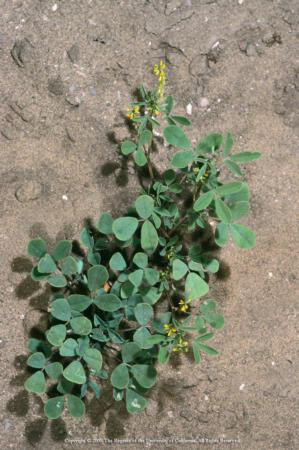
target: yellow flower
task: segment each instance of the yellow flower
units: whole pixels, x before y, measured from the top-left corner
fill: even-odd
[[[180,336],[177,343],[176,344],[173,348],[172,351],[174,352],[178,352],[182,351],[187,352],[188,350],[188,342],[185,340]]]
[[[164,329],[166,330],[168,338],[169,337],[174,337],[178,330],[177,329],[177,328],[169,324],[164,324]]]
[[[159,100],[163,99],[166,80],[166,74],[165,70],[166,66],[164,61],[161,60],[159,64],[155,64],[153,68],[153,73],[158,77],[158,81],[157,94]]]
[[[181,299],[179,302],[179,311],[185,313],[189,310],[189,305],[185,303],[185,301]]]
[[[131,120],[135,119],[135,118],[139,117],[140,113],[140,107],[137,105],[130,109],[128,109],[128,112],[127,117]]]

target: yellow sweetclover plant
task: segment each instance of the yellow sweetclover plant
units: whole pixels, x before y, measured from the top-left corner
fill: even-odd
[[[200,362],[203,354],[218,355],[217,350],[206,344],[224,324],[223,316],[218,312],[216,300],[206,298],[209,291],[208,277],[219,270],[219,261],[202,246],[199,238],[194,242],[189,238],[209,227],[210,217],[216,225],[213,230],[215,243],[222,248],[231,239],[241,249],[251,249],[255,244],[255,234],[238,221],[249,212],[249,188],[243,178],[242,165],[260,158],[259,152],[232,153],[233,139],[231,134],[211,133],[193,146],[183,128],[191,125],[190,120],[173,112],[174,101],[171,95],[166,96],[166,65],[162,60],[153,70],[158,82],[154,89],[147,90],[141,85],[138,100],[132,103],[127,115],[132,124],[132,139],[121,142],[121,153],[135,162],[136,168],[146,167],[149,175],[142,181],[142,190],[133,207],[125,216],[114,218],[108,213],[102,213],[93,229],[83,228],[80,237],[83,249],[79,252],[76,246],[69,240],[59,241],[54,249],[49,249],[41,238],[30,240],[27,252],[37,261],[31,273],[34,281],[46,281],[53,289],[49,304],[49,327],[42,339],[30,338],[28,344],[30,355],[27,361],[31,374],[25,383],[26,390],[43,396],[45,415],[50,419],[57,419],[66,408],[73,417],[80,418],[85,414],[85,398],[89,390],[99,398],[104,384],[110,383],[115,401],[124,401],[128,412],[137,413],[145,409],[149,391],[157,381],[156,363],[166,363],[172,355],[192,351],[196,363]],[[154,165],[151,158],[156,136],[159,129],[166,143],[179,150],[172,158],[170,168],[161,174]],[[222,173],[224,168],[237,178],[223,182]]]

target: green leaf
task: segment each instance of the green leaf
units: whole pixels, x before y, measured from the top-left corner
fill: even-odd
[[[133,361],[135,361],[134,360],[140,352],[141,348],[140,347],[137,343],[133,342],[129,342],[127,343],[122,345],[121,354],[122,354],[122,358],[125,363],[129,363]]]
[[[165,111],[167,114],[171,114],[170,113],[172,109],[174,104],[173,97],[171,96],[167,96],[165,102]]]
[[[70,253],[72,249],[72,242],[67,240],[62,240],[58,242],[54,249],[52,253],[52,257],[57,261],[59,261],[59,260],[67,257]]]
[[[151,131],[146,129],[147,130],[142,131],[139,136],[138,143],[138,148],[142,147],[143,145],[150,144],[152,140],[152,133]]]
[[[243,182],[242,185],[242,187],[237,193],[231,194],[225,199],[227,199],[229,203],[233,203],[241,201],[249,201],[250,197],[250,195],[249,188],[247,183]]]
[[[188,255],[192,261],[199,263],[201,263],[202,257],[202,250],[201,245],[195,244],[191,246],[189,250]]]
[[[139,303],[134,309],[134,313],[137,320],[140,325],[146,325],[152,318],[154,313],[153,309],[149,304],[145,303]]]
[[[243,152],[236,154],[235,154],[230,157],[231,161],[233,161],[237,163],[242,163],[240,164],[246,163],[257,160],[258,159],[261,157],[261,153],[257,152],[250,152],[246,151],[248,152]]]
[[[80,385],[86,383],[86,376],[84,368],[80,361],[73,361],[64,369],[63,374],[66,379],[71,382]]]
[[[55,300],[51,304],[51,312],[52,316],[62,321],[68,321],[71,317],[71,308],[67,300],[63,298]]]
[[[35,352],[37,353],[33,353],[27,360],[27,365],[31,367],[41,369],[45,366],[46,360],[46,359],[43,353],[39,352]]]
[[[135,143],[129,140],[125,140],[121,145],[121,151],[123,155],[128,155],[134,152],[135,151],[137,147]]]
[[[223,184],[223,185],[216,188],[216,191],[219,195],[224,196],[228,195],[233,194],[240,191],[243,185],[243,183],[241,182],[234,181]]]
[[[37,371],[31,376],[27,379],[24,386],[27,391],[35,393],[40,394],[44,393],[46,390],[46,382],[45,377],[42,371]]]
[[[62,273],[67,276],[70,276],[77,273],[78,269],[77,262],[75,258],[71,256],[68,256],[62,261],[61,268]]]
[[[216,213],[219,219],[224,223],[230,223],[232,220],[232,215],[230,210],[228,206],[220,199],[216,199],[215,202],[215,207]]]
[[[59,396],[48,399],[44,406],[44,412],[46,416],[47,417],[52,420],[58,419],[61,415],[64,408],[64,397],[62,396]]]
[[[121,271],[125,270],[127,266],[126,262],[121,253],[119,252],[115,253],[115,255],[114,253],[109,262],[109,266],[110,266],[112,270]]]
[[[53,362],[53,363],[48,364],[45,369],[46,372],[48,376],[52,379],[57,381],[61,375],[63,371],[63,367],[61,363],[57,362]]]
[[[47,254],[41,258],[38,264],[38,271],[41,273],[51,273],[55,272],[57,268],[55,263],[52,257],[48,254]]]
[[[151,365],[139,364],[137,364],[132,367],[132,373],[137,382],[143,387],[146,388],[151,388],[156,383],[157,377],[157,373],[155,368]]]
[[[171,163],[174,167],[182,169],[187,167],[189,165],[194,161],[194,155],[192,151],[183,151],[185,152],[180,152],[176,153],[172,159]]]
[[[219,223],[216,228],[215,235],[215,241],[218,246],[223,247],[227,244],[228,240],[228,226],[224,223]]]
[[[171,115],[171,119],[173,119],[173,120],[181,125],[186,126],[190,126],[191,124],[190,120],[183,116],[175,115]]]
[[[104,294],[99,296],[94,299],[94,304],[100,309],[104,311],[107,311],[112,312],[116,311],[122,307],[122,303],[118,297],[116,295],[112,294]]]
[[[141,167],[147,164],[147,159],[145,154],[144,151],[140,150],[137,150],[133,155],[135,162],[137,165],[137,166]]]
[[[225,139],[223,146],[223,153],[224,157],[230,156],[229,155],[230,153],[234,143],[232,134],[229,132],[228,132]]]
[[[138,214],[142,219],[146,219],[150,217],[152,214],[154,210],[154,202],[153,198],[147,195],[140,195],[135,202],[135,207]]]
[[[75,317],[71,319],[70,324],[75,334],[81,335],[84,336],[88,335],[92,330],[92,324],[90,320],[85,317],[79,316],[80,317]]]
[[[80,239],[84,247],[89,248],[87,249],[92,250],[94,245],[94,239],[90,232],[87,228],[83,228],[80,234]]]
[[[52,354],[51,347],[49,343],[44,341],[39,340],[34,338],[30,338],[28,341],[27,345],[29,352],[33,352],[31,353],[38,352],[42,352],[47,358],[51,356]]]
[[[206,320],[213,328],[218,329],[222,329],[224,326],[224,319],[223,315],[214,313],[209,313],[204,315]]]
[[[208,285],[198,274],[194,273],[189,273],[186,280],[185,291],[185,297],[187,301],[190,301],[195,300],[207,294],[209,290],[209,286]]]
[[[144,253],[140,252],[139,252],[134,255],[133,262],[136,266],[142,269],[146,268],[148,264],[148,255]]]
[[[93,348],[88,348],[84,353],[83,358],[90,368],[91,368],[97,372],[101,370],[103,361],[101,352],[97,349]]]
[[[64,275],[58,274],[60,275],[50,275],[48,279],[47,280],[50,285],[57,288],[61,288],[66,286],[67,284],[67,280]]]
[[[48,274],[43,274],[38,271],[37,267],[33,267],[31,271],[31,278],[35,281],[39,281],[46,280],[50,277],[49,276]]]
[[[78,344],[76,340],[72,338],[67,338],[59,349],[59,352],[61,356],[67,356],[65,357],[75,356],[76,354],[76,350],[78,346]]]
[[[37,258],[41,258],[42,257],[46,254],[47,250],[46,244],[45,244],[44,240],[40,238],[36,238],[36,239],[31,240],[28,245],[27,250],[28,254],[33,257]]]
[[[146,220],[143,224],[141,230],[141,246],[144,251],[150,255],[156,250],[159,241],[157,232],[154,226],[150,221]]]
[[[112,227],[113,232],[117,239],[121,241],[128,241],[134,234],[138,227],[138,223],[139,223],[137,219],[133,217],[122,217],[115,220],[114,221]]]
[[[113,220],[112,216],[108,213],[103,213],[97,222],[96,226],[98,230],[102,233],[106,235],[112,234],[112,228]]]
[[[183,149],[187,149],[191,147],[191,144],[189,139],[185,134],[182,129],[174,125],[170,125],[164,129],[163,133],[164,137],[169,144],[175,147],[178,147]]]
[[[208,135],[197,145],[196,149],[196,153],[203,154],[207,153],[211,153],[219,149],[222,143],[222,135],[217,133],[212,133]]]
[[[111,385],[118,389],[123,389],[127,387],[129,383],[129,374],[128,370],[127,365],[122,363],[117,366],[113,371],[111,375]]]
[[[67,394],[67,404],[68,410],[71,416],[75,418],[81,418],[85,413],[85,405],[83,401],[78,397],[74,395],[70,394]]]
[[[141,285],[143,278],[144,273],[142,269],[137,269],[139,270],[136,270],[130,274],[129,275],[129,280],[135,287],[139,287]]]
[[[56,325],[51,327],[46,333],[47,340],[54,346],[56,347],[60,347],[63,343],[65,339],[67,330],[65,325],[59,324],[61,325]]]
[[[101,393],[101,389],[97,384],[96,382],[89,380],[89,385],[95,394],[96,398],[99,398]]]
[[[240,219],[240,218],[245,216],[248,215],[250,207],[249,202],[245,201],[240,201],[230,205],[230,209],[232,216],[232,220],[235,221]]]
[[[133,336],[133,341],[139,345],[141,349],[147,349],[152,347],[153,345],[148,343],[148,339],[152,336],[151,335],[147,328],[143,326],[142,326],[136,330]]]
[[[126,407],[128,412],[132,414],[138,413],[144,410],[147,404],[147,400],[133,389],[127,388],[126,391]]]
[[[68,303],[69,302],[71,309],[80,312],[85,311],[92,303],[92,299],[89,297],[84,295],[78,294],[71,294],[67,299]]]
[[[240,168],[235,162],[228,159],[227,158],[224,162],[225,166],[236,176],[242,176],[243,174]]]
[[[243,249],[250,249],[255,246],[256,242],[256,237],[254,232],[248,228],[243,225],[239,224],[232,224],[230,227],[232,238],[235,244],[239,247]]]
[[[168,346],[160,346],[159,352],[158,355],[158,361],[160,364],[164,364],[168,361],[170,356],[169,351],[169,350]]]
[[[177,281],[184,277],[186,274],[188,270],[188,266],[182,261],[179,259],[175,259],[173,262],[172,269],[172,273],[173,279]]]
[[[194,204],[193,209],[197,212],[205,209],[209,206],[212,201],[214,197],[214,192],[212,191],[208,191],[200,196],[196,201]]]
[[[90,290],[91,291],[95,291],[99,289],[104,286],[104,285],[107,281],[109,277],[108,271],[107,270],[104,266],[100,265],[95,265],[89,269],[87,274],[88,282],[88,286]]]
[[[194,359],[195,363],[199,364],[202,360],[197,341],[193,341],[192,343],[192,347]]]
[[[146,268],[144,271],[144,277],[147,282],[150,286],[153,286],[160,281],[160,275],[158,271],[158,270],[151,268]]]
[[[197,344],[198,349],[202,351],[208,355],[211,356],[215,356],[219,354],[219,352],[215,349],[211,347],[205,345],[198,341]]]

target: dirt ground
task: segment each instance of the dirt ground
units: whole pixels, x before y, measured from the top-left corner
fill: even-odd
[[[299,63],[298,57],[299,3],[295,0],[55,0],[0,0],[0,138],[1,160],[0,193],[1,239],[0,394],[0,450],[55,449],[192,448],[267,450],[298,449],[299,392],[298,375],[298,278],[298,224],[296,220],[298,209]],[[109,396],[90,402],[86,418],[79,422],[66,416],[50,423],[45,420],[38,398],[23,391],[28,330],[39,320],[37,308],[46,306],[48,291],[29,280],[30,262],[25,255],[29,237],[42,236],[52,245],[59,238],[77,238],[85,218],[96,220],[101,212],[109,211],[116,215],[128,207],[136,195],[138,184],[133,175],[122,168],[118,153],[118,142],[128,135],[124,122],[124,113],[134,90],[144,77],[148,83],[155,82],[150,67],[162,58],[167,61],[168,90],[176,96],[178,112],[184,112],[188,103],[192,104],[193,137],[201,137],[211,131],[233,131],[237,150],[262,150],[263,158],[245,171],[252,190],[252,212],[247,222],[257,233],[257,248],[247,252],[230,245],[220,253],[224,268],[212,284],[212,295],[221,303],[227,325],[214,342],[222,354],[197,366],[186,356],[167,367],[159,367],[160,381],[152,393],[148,410],[137,416],[128,416],[121,404],[113,406]],[[170,156],[164,151],[161,164]]]

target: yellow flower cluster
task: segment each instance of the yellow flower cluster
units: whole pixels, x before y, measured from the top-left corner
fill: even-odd
[[[168,337],[172,337],[176,335],[178,331],[177,328],[172,325],[168,324],[164,324],[164,329],[166,330],[167,334]]]
[[[131,120],[136,118],[140,116],[140,107],[138,106],[136,106],[130,109],[128,109],[128,112],[127,117]]]
[[[179,311],[183,313],[186,313],[189,309],[189,305],[186,303],[185,302],[183,299],[181,299],[178,304],[179,304]]]
[[[163,99],[166,80],[166,74],[165,70],[166,66],[164,61],[161,60],[159,64],[160,65],[156,64],[154,65],[153,70],[154,74],[158,77],[158,84],[157,93],[158,97],[160,100]]]
[[[183,337],[179,337],[178,341],[174,347],[173,347],[172,351],[174,352],[178,352],[182,351],[187,352],[188,350],[188,343]]]

